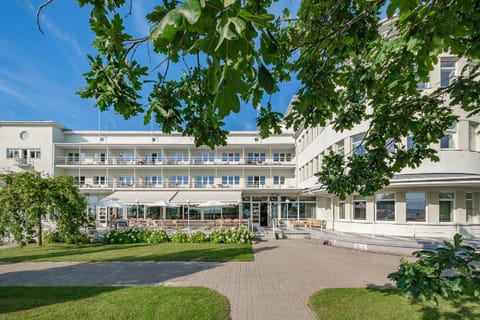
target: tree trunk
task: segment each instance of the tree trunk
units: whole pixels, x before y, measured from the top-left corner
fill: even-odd
[[[42,237],[43,239],[42,234],[42,219],[40,214],[38,222],[38,245],[41,246],[42,246],[43,242]]]

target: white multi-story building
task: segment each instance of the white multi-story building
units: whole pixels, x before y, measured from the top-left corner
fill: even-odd
[[[368,128],[367,121],[349,130],[336,133],[331,126],[303,129],[295,133],[298,187],[315,196],[317,201],[317,218],[328,220],[328,227],[337,231],[383,235],[429,237],[450,237],[458,231],[468,237],[480,237],[480,136],[480,115],[468,117],[466,112],[459,108],[454,108],[454,112],[458,117],[458,121],[445,132],[445,136],[436,144],[431,147],[438,151],[439,162],[424,161],[417,169],[406,168],[394,176],[387,187],[371,196],[350,195],[343,201],[329,194],[319,186],[314,173],[320,171],[324,155],[332,151],[347,155],[353,152],[361,153],[365,151],[360,145]],[[439,64],[431,71],[429,83],[422,83],[418,89],[428,92],[442,86],[448,86],[453,77],[458,76],[465,64],[466,60],[444,53],[439,56]],[[403,137],[404,145],[407,149],[413,146],[413,137]]]
[[[439,143],[431,146],[438,151],[439,162],[426,161],[416,169],[406,168],[392,179],[390,185],[372,196],[364,197],[354,194],[341,201],[320,187],[314,173],[320,170],[323,156],[332,150],[346,155],[352,152],[361,152],[360,143],[369,123],[363,123],[348,131],[336,132],[329,126],[322,128],[304,128],[296,132],[286,131],[282,134],[263,139],[255,132],[231,132],[226,145],[212,150],[208,148],[196,148],[193,139],[182,135],[145,131],[126,132],[112,131],[73,131],[54,122],[36,121],[28,122],[12,121],[0,122],[0,171],[34,170],[52,175],[73,176],[89,203],[90,214],[94,215],[99,227],[106,226],[112,213],[128,218],[205,221],[220,218],[250,219],[254,226],[272,226],[276,220],[302,220],[313,218],[327,221],[327,230],[383,235],[430,237],[450,237],[458,231],[468,237],[480,237],[480,115],[469,117],[462,109],[454,109],[459,121],[447,130]],[[448,85],[453,76],[458,75],[466,62],[446,53],[439,56],[439,64],[431,73],[429,83],[422,84],[420,90],[433,90],[439,86]],[[404,137],[404,146],[409,149],[413,142],[412,137]]]
[[[230,132],[227,146],[212,150],[208,148],[196,148],[193,139],[179,134],[163,134],[159,132],[138,131],[132,132],[72,131],[53,122],[38,121],[34,122],[0,122],[0,168],[5,171],[33,170],[56,176],[73,176],[81,191],[87,198],[91,214],[96,214],[97,226],[107,226],[110,214],[107,200],[115,200],[114,213],[125,218],[166,219],[213,220],[217,218],[250,218],[254,226],[271,226],[275,218],[304,219],[315,216],[315,197],[303,194],[297,187],[295,145],[292,131],[264,139],[260,138],[257,132]],[[121,211],[115,206],[122,205]]]

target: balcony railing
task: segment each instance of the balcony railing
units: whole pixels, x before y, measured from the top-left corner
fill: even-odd
[[[221,159],[207,160],[192,159],[190,160],[182,160],[170,158],[167,157],[162,159],[151,159],[142,157],[138,157],[130,159],[126,159],[121,157],[108,157],[99,159],[91,157],[81,158],[74,158],[66,156],[60,156],[56,158],[55,165],[70,165],[74,166],[81,165],[92,165],[99,166],[97,165],[122,166],[141,166],[145,165],[149,166],[164,165],[249,165],[294,165],[294,160],[292,157],[291,161],[278,161],[271,159],[262,160],[246,159],[242,159],[238,161],[226,161]]]
[[[128,189],[135,188],[146,189],[177,188],[209,189],[241,188],[252,189],[264,189],[275,188],[277,189],[294,188],[294,185],[266,183],[251,183],[229,184],[208,184],[188,183],[188,184],[172,182],[155,183],[141,182],[134,182],[130,183],[115,181],[108,181],[104,183],[87,183],[76,184],[83,189],[109,189],[107,188]]]

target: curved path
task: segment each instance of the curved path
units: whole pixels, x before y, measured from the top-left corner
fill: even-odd
[[[184,286],[202,286],[216,290],[228,298],[231,305],[231,316],[233,320],[242,319],[313,319],[314,317],[306,305],[309,295],[320,289],[330,287],[350,287],[387,286],[392,285],[387,278],[387,274],[396,270],[400,260],[399,256],[361,252],[333,247],[303,240],[268,240],[254,244],[255,262],[210,263],[206,262],[121,262],[99,263],[30,263],[0,264],[0,285],[155,285]]]

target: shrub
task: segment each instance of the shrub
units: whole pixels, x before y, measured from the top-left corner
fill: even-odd
[[[169,236],[167,232],[163,230],[159,231],[155,231],[151,232],[147,240],[148,243],[152,243],[156,244],[170,241],[170,240]]]
[[[115,230],[111,230],[104,235],[103,239],[103,243],[108,244],[121,244],[142,243],[147,242],[150,236],[150,232],[148,231],[134,228],[132,229],[128,229],[120,231]]]
[[[52,231],[54,232],[49,232],[44,234],[43,237],[43,241],[48,244],[51,243],[55,243],[62,242],[63,240],[60,235],[58,231]]]
[[[192,233],[189,238],[188,241],[192,243],[203,243],[209,241],[209,237],[205,233],[198,231],[193,233]]]
[[[188,235],[183,231],[177,231],[176,233],[172,235],[171,240],[172,242],[177,243],[183,243],[188,242]]]
[[[249,232],[246,228],[240,227],[242,228],[226,229],[222,229],[213,231],[210,235],[210,241],[217,243],[239,243],[237,244],[247,243],[251,244],[253,242],[255,234],[253,232]]]
[[[64,239],[65,243],[71,244],[75,244],[79,245],[83,244],[87,244],[91,243],[91,240],[88,234],[80,232],[80,233],[73,235],[66,235]]]

